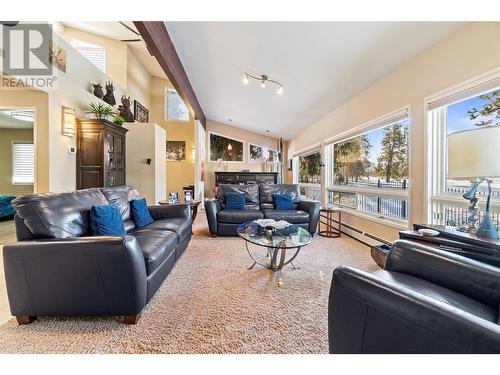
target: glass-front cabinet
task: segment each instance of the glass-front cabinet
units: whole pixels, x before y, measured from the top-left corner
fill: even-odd
[[[125,135],[128,130],[107,120],[85,120],[78,121],[77,144],[77,189],[82,189],[94,187],[106,187],[123,185],[126,183],[125,160]]]

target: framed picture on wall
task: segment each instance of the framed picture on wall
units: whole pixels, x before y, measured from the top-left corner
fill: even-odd
[[[243,156],[244,142],[242,141],[226,137],[222,135],[210,132],[209,135],[209,161],[216,161],[220,159],[224,161],[243,162]]]
[[[134,100],[134,120],[138,121],[140,123],[147,123],[149,120],[149,111],[141,104],[136,100]]]
[[[166,160],[169,161],[182,161],[186,160],[186,150],[185,141],[171,141],[167,140],[166,143]]]
[[[273,161],[277,161],[278,157],[278,153],[277,151],[264,146],[257,145],[249,143],[248,152],[248,162],[262,163],[268,161],[272,162]]]

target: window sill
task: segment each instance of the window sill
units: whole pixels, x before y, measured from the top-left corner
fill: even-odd
[[[376,188],[367,188],[352,186],[328,186],[327,190],[333,192],[337,191],[341,192],[352,193],[358,193],[366,195],[375,196],[385,197],[390,198],[408,198],[408,189],[398,189]]]
[[[35,184],[33,183],[12,183],[12,185],[17,186],[32,186]]]
[[[406,221],[393,220],[379,217],[363,213],[347,208],[339,207],[340,211],[343,213],[350,215],[369,221],[379,224],[392,227],[399,230],[409,230],[409,223]]]

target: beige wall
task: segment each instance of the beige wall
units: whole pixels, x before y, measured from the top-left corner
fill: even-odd
[[[44,192],[49,190],[49,122],[48,99],[48,93],[39,91],[26,89],[27,90],[0,90],[0,109],[6,109],[23,108],[30,109],[34,109],[35,113],[34,133],[35,145],[35,179],[34,192]]]
[[[424,130],[424,98],[485,72],[500,67],[500,23],[470,23],[371,86],[320,120],[306,128],[290,142],[289,158],[293,150],[299,150],[403,107],[409,105],[411,110],[410,147],[410,178],[411,184],[410,197],[411,223],[420,223],[428,220],[424,215],[424,183],[425,179],[424,144],[425,137]],[[347,223],[355,225],[359,228],[390,240],[397,238],[398,229],[384,226],[346,214],[342,217]]]
[[[186,161],[166,161],[167,169],[167,193],[176,192],[180,194],[181,199],[183,198],[182,193],[183,186],[194,185],[194,168],[195,164],[191,157],[191,150],[195,146],[194,121],[191,116],[189,122],[165,121],[165,87],[173,88],[172,84],[168,80],[155,77],[151,78],[151,102],[150,121],[154,122],[163,127],[166,131],[167,140],[186,141]]]
[[[0,128],[0,194],[6,194],[18,196],[26,194],[33,193],[34,189],[34,185],[12,185],[12,141],[33,141],[33,129],[22,129]]]
[[[135,54],[133,52],[130,47],[128,47],[127,54],[127,82],[126,86],[127,90],[127,95],[131,97],[132,100],[136,100],[148,109],[150,109],[151,103],[151,80],[152,78],[149,72],[142,64]]]
[[[263,163],[248,163],[248,143],[264,146],[274,149],[277,149],[277,139],[256,133],[244,130],[237,127],[224,124],[209,120],[208,119],[206,130],[206,166],[205,193],[205,197],[209,198],[214,196],[213,189],[215,185],[215,178],[216,162],[209,161],[210,157],[209,152],[209,133],[213,132],[227,137],[236,139],[244,142],[244,162],[228,162],[228,171],[240,171],[243,169],[260,172],[264,170]]]
[[[104,47],[106,52],[105,57],[105,73],[121,87],[127,87],[127,77],[128,73],[127,68],[127,45],[123,42],[80,30],[72,28],[73,27],[64,26],[58,34],[70,44],[71,44],[76,40],[82,41]]]

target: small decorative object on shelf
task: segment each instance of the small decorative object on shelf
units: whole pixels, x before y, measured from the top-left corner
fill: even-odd
[[[124,118],[126,122],[134,122],[134,116],[130,108],[131,104],[130,97],[126,97],[125,95],[122,95],[121,101],[122,105],[119,106],[119,114]]]
[[[106,90],[106,93],[103,97],[102,99],[107,103],[112,106],[116,105],[116,101],[113,93],[115,88],[114,87],[113,83],[110,81],[108,83],[107,81],[105,86]]]
[[[113,122],[118,125],[124,125],[122,124],[126,121],[125,120],[122,116],[118,115],[116,115]]]
[[[185,191],[185,202],[191,202],[193,198],[192,199],[192,195],[191,191]]]
[[[93,93],[94,95],[100,99],[103,99],[104,95],[103,89],[100,83],[96,84],[92,84],[93,88],[94,88]]]
[[[104,104],[98,103],[91,103],[84,109],[86,113],[93,115],[95,119],[106,119],[109,117],[113,116],[115,113],[112,107],[109,106]]]

